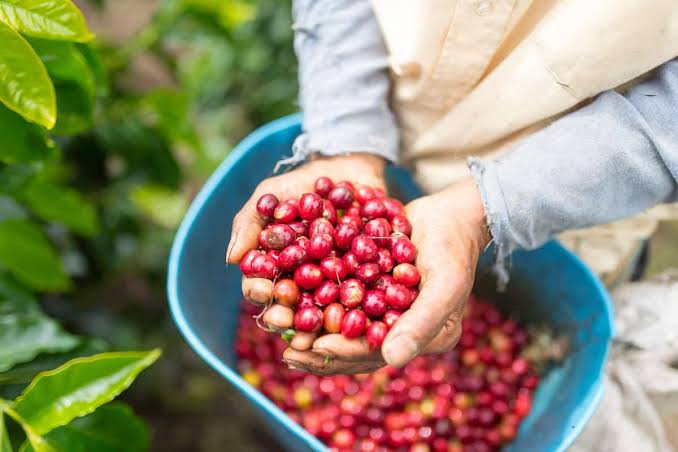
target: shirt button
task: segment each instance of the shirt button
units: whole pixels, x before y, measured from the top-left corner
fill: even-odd
[[[402,63],[392,62],[391,66],[392,66],[393,71],[396,75],[404,77],[418,77],[421,73],[421,64],[414,62],[410,62]]]
[[[478,0],[476,4],[476,11],[480,16],[484,16],[492,12],[493,6],[492,2],[489,0]]]

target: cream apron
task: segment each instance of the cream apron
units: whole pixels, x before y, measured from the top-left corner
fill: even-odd
[[[467,156],[493,157],[528,134],[540,129],[563,114],[580,106],[593,96],[608,89],[623,89],[658,66],[678,55],[678,0],[372,0],[389,51],[394,82],[392,102],[401,124],[405,157],[414,165],[419,182],[431,192],[470,175],[465,162]],[[581,256],[608,284],[617,278],[626,261],[637,251],[640,241],[652,235],[658,218],[678,218],[678,205],[669,205],[653,209],[638,217],[604,226],[563,234],[559,239]]]

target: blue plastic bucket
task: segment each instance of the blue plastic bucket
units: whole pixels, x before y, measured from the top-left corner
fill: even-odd
[[[171,312],[179,329],[193,349],[211,366],[245,395],[259,411],[284,448],[295,451],[326,449],[322,443],[289,418],[271,402],[242,379],[235,370],[234,335],[239,310],[241,276],[237,266],[225,267],[225,253],[233,217],[261,179],[269,176],[275,163],[283,156],[289,154],[293,140],[300,132],[300,115],[293,115],[273,122],[258,129],[240,143],[211,177],[193,202],[176,235],[169,262],[168,293]],[[565,361],[546,375],[534,397],[532,411],[522,424],[517,437],[507,450],[514,451],[561,451],[572,443],[594,411],[602,393],[602,374],[612,332],[612,308],[606,291],[590,271],[572,254],[553,241],[534,252],[516,252],[513,257],[510,283],[506,294],[494,297],[508,312],[519,311],[522,320],[549,324],[569,336],[570,350]],[[407,170],[392,167],[388,173],[390,191],[404,202],[421,195]],[[486,252],[478,272],[478,283],[481,293],[494,285],[488,272],[490,257]]]

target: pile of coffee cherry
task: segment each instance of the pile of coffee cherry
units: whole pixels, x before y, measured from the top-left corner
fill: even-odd
[[[279,200],[273,193],[260,196],[256,206],[258,214],[267,222],[258,239],[259,249],[247,251],[240,263],[241,272],[248,278],[262,278],[273,282],[272,290],[274,302],[267,306],[263,322],[282,330],[308,334],[339,333],[350,339],[366,336],[370,348],[379,347],[393,324],[417,297],[420,275],[415,265],[417,250],[409,238],[412,228],[400,201],[386,196],[382,189],[343,181],[335,183],[325,176],[314,182],[314,193],[305,193],[298,199]]]
[[[256,328],[254,317],[262,310],[244,301],[237,333],[235,350],[238,357],[238,369],[244,379],[259,390],[298,423],[334,451],[482,452],[499,450],[516,436],[520,421],[530,412],[532,396],[539,380],[531,365],[521,354],[528,344],[528,334],[512,319],[505,318],[490,304],[472,296],[465,307],[462,336],[456,348],[443,354],[420,356],[401,369],[387,366],[371,374],[355,375],[319,376],[287,368],[281,361],[282,352],[288,345],[281,337]]]

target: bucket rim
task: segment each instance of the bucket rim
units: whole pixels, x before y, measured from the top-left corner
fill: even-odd
[[[242,378],[235,370],[228,366],[206,346],[193,329],[182,308],[179,293],[179,264],[186,239],[189,235],[197,217],[214,190],[227,174],[251,148],[271,135],[301,124],[302,113],[295,113],[270,122],[256,129],[241,141],[215,170],[192,201],[174,237],[168,262],[167,290],[168,302],[173,320],[177,327],[188,344],[208,365],[225,378],[260,408],[269,413],[287,429],[316,451],[326,451],[326,447],[321,441],[295,422],[271,401]],[[558,446],[555,450],[559,452],[567,449],[580,434],[599,405],[603,392],[603,375],[610,348],[610,339],[614,336],[613,307],[609,293],[602,283],[584,263],[571,251],[554,240],[544,245],[556,247],[581,271],[586,275],[603,303],[607,334],[602,363],[588,393],[580,407],[576,423],[564,433]]]
[[[322,451],[327,450],[323,443],[290,418],[279,408],[260,392],[246,382],[236,371],[224,364],[220,358],[213,353],[197,335],[188,321],[181,306],[178,290],[179,264],[184,244],[200,211],[216,187],[227,173],[233,168],[244,154],[256,144],[273,134],[297,125],[301,124],[301,114],[297,113],[283,117],[257,128],[236,146],[208,179],[192,202],[175,236],[171,250],[168,265],[167,288],[168,301],[172,317],[177,327],[190,347],[211,367],[225,378],[254,403],[273,415],[284,427],[299,437],[306,443],[315,450]]]

